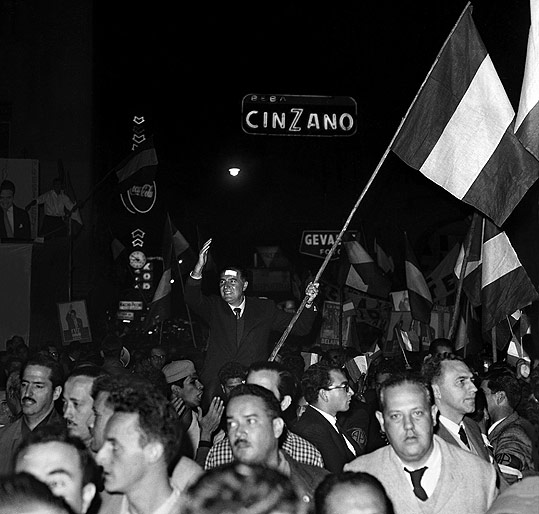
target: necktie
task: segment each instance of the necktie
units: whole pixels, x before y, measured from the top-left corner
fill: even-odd
[[[234,313],[236,317],[236,344],[239,346],[243,334],[244,322],[243,318],[241,316],[241,309],[239,308],[234,308]]]
[[[13,238],[13,229],[11,224],[9,220],[7,210],[4,210],[4,223],[6,231],[6,236],[9,238]]]
[[[416,497],[423,501],[425,501],[428,497],[425,491],[421,485],[421,479],[423,475],[427,468],[428,467],[425,467],[412,471],[411,471],[406,468],[404,468],[406,472],[410,473],[413,486],[413,490]]]
[[[463,425],[461,425],[459,429],[459,435],[462,442],[469,448],[469,444],[467,436]]]
[[[338,432],[344,440],[345,444],[350,452],[356,457],[356,453],[355,449],[352,444],[348,439],[347,437],[338,423],[334,426],[336,426]]]

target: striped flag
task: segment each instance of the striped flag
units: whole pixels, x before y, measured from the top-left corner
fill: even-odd
[[[460,200],[476,208],[501,226],[539,175],[539,163],[522,145],[513,132],[514,111],[487,51],[477,31],[468,5],[440,53],[439,58],[428,75],[391,148],[402,160]]]
[[[477,301],[477,289],[478,279],[480,275],[480,303],[482,307],[482,332],[488,331],[516,311],[528,305],[539,298],[539,294],[521,263],[507,235],[497,227],[488,218],[483,218],[481,222],[476,224],[472,236],[472,248],[481,247],[481,251],[479,261],[475,261],[476,267],[469,275],[467,266],[463,288],[468,295],[465,285],[468,278],[473,275],[475,286],[470,301]]]
[[[167,223],[170,222],[172,233],[172,241],[174,253],[173,258],[178,262],[180,271],[182,275],[191,271],[196,263],[198,256],[180,231],[176,227],[167,215],[168,220]]]
[[[378,297],[387,298],[391,289],[391,282],[381,271],[378,266],[358,241],[351,236],[350,240],[342,242],[341,252],[340,273],[340,278],[339,282],[352,288]]]
[[[539,1],[535,0],[530,0],[530,5],[531,25],[529,30],[526,61],[524,75],[518,110],[515,122],[515,132],[518,138],[527,150],[539,160]]]
[[[438,265],[426,278],[427,283],[433,299],[435,301],[439,301],[454,293],[456,289],[456,282],[454,274],[454,266],[459,254],[459,245],[455,244],[454,246],[447,254]]]
[[[413,319],[426,324],[430,323],[431,312],[433,304],[431,294],[426,282],[425,278],[420,270],[418,262],[405,233],[406,257],[405,264],[406,280],[409,298],[411,314]]]

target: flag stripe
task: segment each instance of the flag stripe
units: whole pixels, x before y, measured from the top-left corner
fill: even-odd
[[[501,83],[491,79],[496,72],[489,56],[486,56],[447,125],[420,169],[423,174],[459,199],[463,199],[502,139],[514,116],[514,112]],[[447,165],[453,171],[447,174]],[[445,163],[443,167],[439,163]]]
[[[421,272],[410,262],[406,261],[407,285],[410,292],[414,292],[428,300],[431,300],[431,294],[429,289]]]
[[[412,167],[419,169],[425,161],[449,122],[465,94],[472,79],[488,54],[480,38],[468,36],[473,26],[473,22],[468,11],[463,17],[441,54],[437,64],[432,71],[422,90],[406,120],[393,147],[393,151],[403,160]],[[451,66],[455,56],[470,56],[458,65]]]
[[[136,173],[144,167],[155,166],[158,164],[157,156],[155,148],[149,148],[134,155],[129,159],[126,165],[121,168],[116,172],[119,182],[121,182],[127,179]]]
[[[527,51],[524,76],[518,110],[515,123],[515,129],[517,136],[524,146],[539,160],[539,45],[539,3],[535,0],[530,0],[530,14],[531,22],[528,37]]]
[[[483,288],[522,266],[516,253],[511,245],[505,231],[484,242],[482,280]]]
[[[345,246],[348,256],[349,260],[351,264],[367,264],[374,263],[374,261],[357,241],[347,242],[343,243]]]

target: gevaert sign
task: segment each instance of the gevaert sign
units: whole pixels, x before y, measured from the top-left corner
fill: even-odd
[[[249,134],[311,136],[350,136],[356,133],[357,126],[357,104],[353,98],[344,96],[312,96],[290,95],[271,95],[249,94],[242,99],[242,129]]]
[[[325,259],[338,237],[340,231],[336,230],[314,230],[312,231],[303,231],[300,247],[300,253],[311,256]],[[340,244],[336,249],[330,260],[333,260],[338,258],[340,254]],[[346,231],[350,234],[356,234],[358,231]]]

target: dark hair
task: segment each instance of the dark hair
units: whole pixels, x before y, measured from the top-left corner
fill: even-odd
[[[218,376],[220,384],[224,386],[229,379],[236,378],[241,378],[243,381],[247,375],[247,367],[244,365],[236,361],[227,362],[219,369]]]
[[[98,484],[99,480],[99,469],[92,455],[80,438],[70,435],[64,424],[52,424],[50,425],[42,425],[37,427],[26,435],[16,452],[15,461],[30,447],[38,444],[42,444],[50,442],[56,442],[63,443],[74,448],[79,456],[79,462],[82,473],[82,481],[83,485],[90,483]]]
[[[163,393],[155,386],[149,382],[142,387],[133,381],[132,387],[110,392],[109,403],[115,412],[133,413],[139,416],[138,421],[141,433],[140,445],[144,447],[148,442],[157,441],[163,445],[167,465],[176,459],[180,448],[182,435],[180,427],[179,417],[174,408]]]
[[[320,362],[308,367],[303,374],[301,384],[303,395],[307,403],[312,404],[318,400],[319,391],[328,387],[331,385],[332,381],[330,374],[331,371],[337,371],[342,373],[342,370],[338,367]]]
[[[0,514],[11,514],[15,512],[20,512],[31,506],[47,507],[52,511],[58,514],[75,514],[63,499],[54,495],[47,485],[42,482],[29,473],[18,473],[0,477]]]
[[[258,361],[251,364],[248,369],[248,373],[260,371],[274,371],[279,375],[279,380],[277,387],[280,397],[278,400],[280,401],[287,395],[294,399],[296,392],[296,381],[292,373],[280,363],[275,361]]]
[[[423,377],[414,372],[406,371],[405,372],[394,374],[392,375],[380,385],[378,392],[378,399],[381,411],[383,412],[385,407],[384,398],[386,390],[392,388],[405,384],[412,384],[418,386],[423,392],[429,406],[433,406],[433,395],[431,387],[425,381]]]
[[[13,195],[15,195],[16,187],[15,189],[15,184],[11,181],[6,179],[5,181],[4,179],[0,185],[0,191],[4,190],[8,190],[12,191]]]
[[[100,367],[94,364],[88,363],[82,363],[75,366],[66,379],[67,380],[71,378],[80,377],[96,378],[104,375],[108,373]]]
[[[271,419],[274,419],[282,416],[281,406],[279,401],[271,391],[261,386],[253,384],[240,384],[231,391],[228,402],[230,403],[234,398],[242,396],[254,396],[260,398],[264,403],[265,410]]]
[[[452,353],[443,353],[430,356],[426,358],[421,367],[421,374],[427,383],[432,384],[439,381],[443,371],[442,363],[446,361],[459,361],[469,367],[462,357],[459,356]]]
[[[483,378],[487,386],[493,393],[503,391],[511,408],[516,409],[519,405],[522,398],[522,385],[516,377],[508,370],[506,371],[502,370],[498,370],[491,373],[487,373]]]
[[[430,343],[429,348],[429,354],[434,355],[438,353],[440,348],[450,348],[449,353],[454,353],[454,346],[451,340],[447,338],[439,337],[441,338],[436,338]]]
[[[393,514],[394,511],[392,503],[383,485],[377,478],[370,474],[365,472],[341,472],[327,475],[317,487],[315,491],[315,508],[316,514],[327,514],[328,510],[326,502],[329,495],[333,490],[342,485],[348,485],[354,487],[361,487],[365,486],[373,489],[381,495],[385,510],[385,514]]]
[[[258,464],[247,464],[236,462],[232,462],[205,472],[184,494],[182,514],[227,514],[231,513],[254,514],[269,514],[277,512],[284,514],[295,514],[303,511],[302,503],[289,477],[277,470]]]
[[[48,355],[37,353],[29,358],[21,369],[21,380],[25,371],[28,366],[41,366],[49,369],[50,371],[49,378],[52,383],[53,388],[63,385],[64,381],[63,370],[61,364]]]
[[[136,387],[140,383],[142,387],[150,383],[148,380],[137,375],[125,375],[113,374],[107,375],[108,374],[97,377],[94,381],[92,386],[91,397],[95,400],[100,392],[104,392],[109,393],[121,391],[129,391],[131,388]]]

